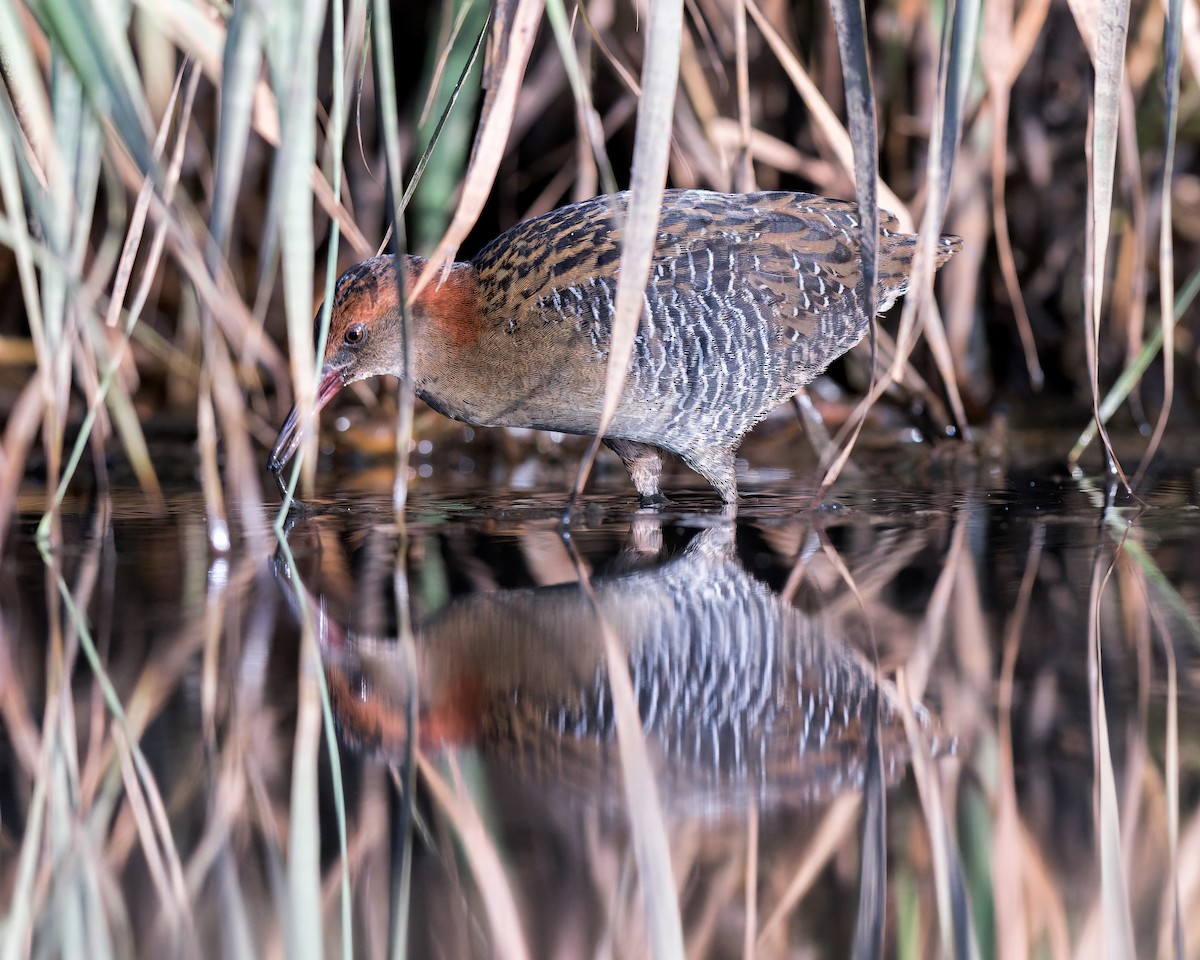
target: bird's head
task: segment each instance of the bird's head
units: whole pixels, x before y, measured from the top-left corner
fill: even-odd
[[[316,409],[318,413],[346,384],[386,374],[403,376],[403,328],[393,256],[383,256],[364,261],[348,269],[337,281],[316,394]],[[436,334],[446,327],[450,317],[460,317],[462,279],[455,274],[443,285],[434,277],[410,306],[410,329],[413,339],[413,364],[418,374],[432,343],[442,340]],[[298,450],[302,435],[297,408],[293,407],[279,434],[268,463],[271,470],[277,475]],[[410,290],[428,261],[410,255],[406,260],[406,284]],[[315,334],[320,348],[320,315],[318,311]],[[453,269],[461,273],[463,264]]]

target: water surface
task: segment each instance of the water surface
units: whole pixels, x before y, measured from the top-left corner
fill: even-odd
[[[274,955],[315,934],[335,956],[343,945],[339,806],[344,807],[348,902],[356,953],[382,956],[406,917],[411,956],[488,956],[523,947],[531,956],[644,956],[647,938],[631,821],[665,831],[686,945],[692,956],[845,956],[854,940],[860,883],[886,884],[880,921],[888,956],[937,953],[939,870],[963,883],[952,919],[990,955],[1006,935],[1055,951],[1082,949],[1103,935],[1095,803],[1097,666],[1103,686],[1131,912],[1140,951],[1152,956],[1161,942],[1168,881],[1166,693],[1180,694],[1182,849],[1196,843],[1196,626],[1200,571],[1198,474],[1165,469],[1140,496],[1105,505],[1104,487],[1041,470],[923,470],[843,482],[828,499],[769,480],[755,484],[733,520],[707,495],[685,492],[660,513],[640,512],[624,491],[591,495],[564,534],[560,492],[416,489],[401,531],[383,494],[318,497],[290,516],[283,545],[209,552],[201,498],[183,491],[160,516],[132,491],[67,503],[61,546],[43,557],[33,538],[36,512],[23,513],[0,565],[4,729],[0,827],[4,888],[32,898],[35,942],[49,953],[81,932],[142,956]],[[636,748],[620,742],[613,671],[628,679],[641,733]],[[21,887],[20,855],[32,829],[41,837],[33,886]],[[625,780],[627,749],[647,759],[654,786]],[[1183,918],[1198,898],[1194,867],[1179,875]],[[862,838],[882,828],[882,853]],[[1184,921],[1190,949],[1200,934]]]

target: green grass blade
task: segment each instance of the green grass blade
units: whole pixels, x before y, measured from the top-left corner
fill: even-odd
[[[1135,389],[1148,368],[1163,347],[1164,337],[1163,328],[1161,324],[1151,335],[1132,362],[1125,369],[1107,393],[1099,407],[1099,425],[1106,424]],[[1200,269],[1196,269],[1176,296],[1173,315],[1175,324],[1179,321],[1200,292]],[[1077,470],[1078,461],[1095,438],[1100,427],[1094,419],[1081,433],[1068,457],[1068,462]]]
[[[431,255],[430,271],[414,285],[413,296],[417,295],[424,284],[432,279],[434,271],[451,262],[481,213],[495,179],[511,129],[519,91],[533,46],[542,8],[542,0],[517,0],[512,4],[497,5],[491,24],[492,40],[491,76],[485,77],[486,94],[468,168],[462,185],[459,203],[446,233]]]
[[[259,14],[252,4],[238,3],[230,16],[224,52],[220,85],[220,103],[214,172],[212,211],[209,228],[215,252],[223,251],[228,243],[239,191],[252,124],[253,102],[262,59],[262,32]],[[210,262],[210,271],[215,274],[215,264]]]
[[[79,645],[96,681],[106,708],[119,730],[118,748],[132,767],[133,780],[143,793],[141,799],[148,811],[147,820],[153,835],[144,838],[143,843],[156,845],[156,855],[161,855],[168,876],[170,901],[164,905],[191,931],[193,926],[181,861],[171,831],[166,808],[155,777],[93,639],[87,618],[72,594],[55,559],[44,542],[39,547],[43,559],[53,579],[67,616],[78,637]]]
[[[400,204],[400,210],[407,210],[411,198],[410,241],[412,249],[419,251],[431,249],[445,230],[469,152],[480,92],[478,58],[491,18],[490,5],[474,0],[460,0],[454,28],[448,41],[449,49],[439,51],[431,47],[427,57],[443,65],[444,70],[434,70],[427,78],[429,89],[428,108],[440,108],[438,118],[432,126],[423,117],[417,131],[417,139],[420,155]],[[457,72],[457,80],[447,89],[445,70]],[[458,37],[468,37],[473,34],[476,38],[473,44],[458,42]],[[439,162],[430,167],[428,162],[436,154]]]
[[[123,143],[143,173],[149,173],[155,169],[150,143],[149,111],[143,96],[131,48],[125,38],[129,25],[129,5],[120,3],[93,4],[84,0],[44,0],[34,7],[48,35],[69,62],[97,116],[111,120]]]
[[[307,0],[284,15],[284,7],[276,10],[281,20],[275,44],[267,44],[273,73],[282,86],[280,105],[281,143],[275,171],[280,192],[279,223],[283,292],[291,370],[303,423],[312,422],[316,387],[312,317],[315,244],[313,235],[311,174],[316,158],[316,130],[315,125],[317,58],[326,7],[322,0]],[[311,453],[315,449],[316,433],[310,429],[302,449]]]
[[[602,122],[593,104],[590,88],[584,74],[575,45],[563,0],[547,0],[546,13],[552,29],[575,101],[578,120],[582,127],[581,132],[590,148],[597,166],[603,191],[610,194],[616,192],[617,186],[612,166],[606,150]]]

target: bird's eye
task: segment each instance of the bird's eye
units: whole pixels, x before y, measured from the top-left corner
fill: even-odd
[[[356,346],[362,343],[365,339],[366,332],[365,327],[362,323],[354,323],[346,329],[343,339],[346,344],[352,346]]]

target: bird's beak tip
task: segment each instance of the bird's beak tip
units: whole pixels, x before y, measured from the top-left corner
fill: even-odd
[[[277,477],[298,450],[304,431],[300,428],[298,408],[293,406],[281,429],[267,462],[268,469]],[[315,399],[315,410],[319,413],[345,384],[343,371],[327,366],[322,371]]]

